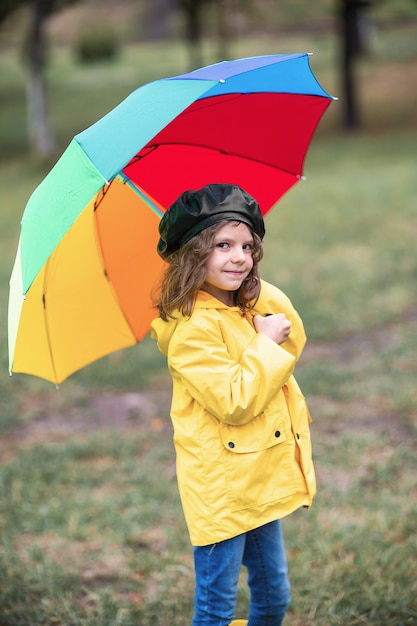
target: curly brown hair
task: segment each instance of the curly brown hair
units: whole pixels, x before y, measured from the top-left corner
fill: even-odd
[[[165,321],[175,317],[174,312],[178,311],[184,316],[191,316],[196,298],[206,279],[206,261],[213,250],[215,236],[219,229],[226,224],[228,220],[222,220],[198,233],[167,259],[168,265],[160,283],[153,293],[154,306],[158,309],[160,317]],[[258,265],[263,256],[263,248],[262,241],[258,235],[252,232],[254,242],[252,252],[253,266],[249,274],[238,290],[234,292],[234,302],[242,311],[243,315],[254,306],[259,296],[260,284]]]

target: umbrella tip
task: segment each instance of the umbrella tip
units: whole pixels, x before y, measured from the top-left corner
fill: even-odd
[[[55,388],[58,392],[60,390],[60,386],[61,385],[57,384],[56,383]]]
[[[315,53],[311,52],[307,52],[308,57],[309,56],[311,56]]]
[[[11,378],[13,374],[11,370],[9,370],[9,375]]]

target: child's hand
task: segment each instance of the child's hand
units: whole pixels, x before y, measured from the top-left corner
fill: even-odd
[[[284,314],[278,313],[280,314],[273,314],[265,316],[259,315],[255,315],[253,318],[254,325],[257,332],[265,334],[277,344],[281,344],[287,339],[291,329],[291,323]]]

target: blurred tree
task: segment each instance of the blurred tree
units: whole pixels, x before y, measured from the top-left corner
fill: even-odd
[[[24,58],[28,68],[27,88],[28,134],[31,152],[36,156],[44,159],[53,157],[55,150],[55,141],[50,127],[47,110],[46,86],[45,77],[45,69],[47,58],[46,49],[45,22],[50,15],[66,5],[74,3],[78,0],[2,0],[0,11],[0,25],[4,22],[9,15],[22,8],[26,8],[29,13],[29,20],[24,49]]]
[[[179,0],[179,6],[184,14],[185,22],[185,35],[189,50],[189,61],[190,69],[194,69],[201,66],[203,58],[202,47],[202,43],[203,29],[202,25],[203,9],[211,0]]]
[[[228,45],[231,35],[229,26],[230,18],[238,8],[244,11],[250,9],[252,0],[209,0],[178,0],[179,7],[184,14],[186,38],[189,49],[189,65],[191,70],[203,66],[203,60],[202,43],[204,32],[204,23],[208,21],[208,9],[211,9],[214,24],[215,34],[217,41],[217,56],[219,60],[226,60],[229,56],[229,47]]]
[[[228,58],[228,45],[229,33],[227,15],[227,4],[225,0],[212,0],[215,9],[216,25],[218,45],[218,59],[224,60]]]
[[[146,25],[146,30],[145,37],[151,39],[165,39],[169,37],[170,33],[170,23],[176,8],[174,0],[154,0],[144,5],[144,21]]]
[[[357,93],[357,80],[355,74],[355,68],[357,59],[364,54],[366,49],[367,37],[367,11],[371,4],[371,0],[338,0],[339,4],[339,12],[341,27],[341,65],[342,87],[342,101],[344,105],[344,111],[343,124],[346,129],[351,130],[357,130],[360,126],[360,120]]]

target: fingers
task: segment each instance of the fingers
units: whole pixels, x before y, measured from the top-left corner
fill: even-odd
[[[279,313],[265,316],[257,315],[253,318],[255,328],[257,332],[262,332],[278,344],[281,343],[287,339],[291,330],[291,323],[284,314]]]

